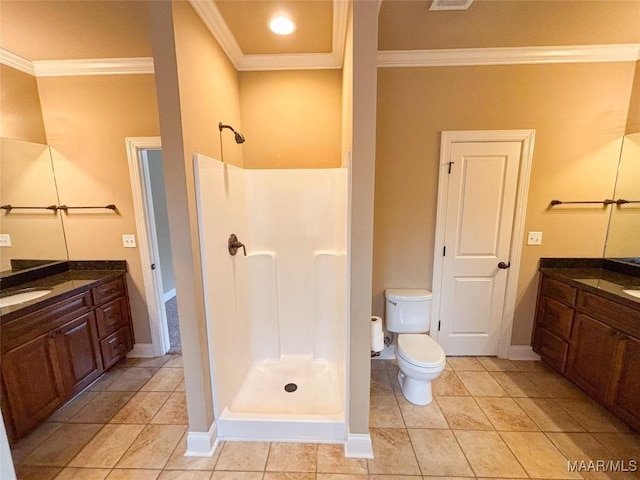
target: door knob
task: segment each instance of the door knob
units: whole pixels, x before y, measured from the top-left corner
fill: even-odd
[[[230,254],[230,255],[235,256],[239,248],[242,248],[244,256],[246,256],[246,250],[245,245],[240,242],[235,234],[232,233],[229,238],[228,241],[228,250]]]
[[[506,269],[510,268],[511,264],[510,262],[506,263],[505,262],[501,262],[498,264],[498,268],[501,269]]]

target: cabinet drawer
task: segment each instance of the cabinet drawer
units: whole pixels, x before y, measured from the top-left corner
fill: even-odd
[[[534,350],[548,363],[559,371],[564,373],[567,357],[568,347],[568,343],[555,335],[544,328],[536,328],[536,337],[534,343]]]
[[[581,311],[602,322],[634,337],[640,339],[640,311],[617,303],[585,291],[581,290],[578,297],[577,308]]]
[[[63,325],[67,322],[90,311],[92,307],[91,296],[89,291],[64,300],[27,315],[18,318],[2,326],[2,351],[4,352]]]
[[[130,329],[128,325],[121,328],[114,333],[103,340],[100,341],[100,346],[105,369],[109,368],[119,360],[125,356],[125,354],[133,348]]]
[[[99,305],[110,301],[120,296],[125,296],[124,282],[122,277],[119,278],[98,286],[92,289],[93,300],[95,305]]]
[[[541,297],[541,309],[538,318],[538,324],[562,338],[566,340],[570,338],[573,321],[574,309],[547,297]]]
[[[128,311],[126,307],[125,298],[121,297],[97,308],[96,311],[98,330],[99,337],[102,338],[109,335],[128,322]]]
[[[577,290],[576,288],[561,282],[552,279],[545,276],[542,281],[540,294],[554,299],[568,305],[575,305]]]

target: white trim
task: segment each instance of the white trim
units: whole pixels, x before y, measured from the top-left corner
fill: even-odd
[[[161,149],[161,137],[126,137],[125,141],[126,145],[136,225],[138,236],[138,247],[142,268],[145,297],[148,312],[154,356],[160,356],[167,352],[170,347],[167,341],[168,336],[166,322],[166,315],[162,298],[162,292],[155,279],[154,272],[149,266],[153,263],[153,247],[151,243],[148,225],[152,223],[148,221],[145,203],[145,193],[144,176],[141,170],[142,164],[138,151],[146,149]]]
[[[349,432],[346,440],[344,444],[344,455],[348,458],[356,458],[373,459],[374,455],[371,438],[369,434],[353,434]]]
[[[134,358],[150,358],[158,356],[156,353],[155,346],[151,343],[135,343],[133,349],[127,353],[127,357]]]
[[[508,359],[513,360],[540,360],[540,356],[533,352],[532,346],[527,345],[511,345],[509,348]]]
[[[174,288],[164,293],[163,296],[163,302],[165,303],[170,300],[176,297],[176,289]]]
[[[311,53],[307,54],[260,54],[245,55],[241,58],[237,68],[241,71],[292,70],[329,69],[337,69],[341,68],[341,58],[333,53]]]
[[[97,75],[151,74],[155,74],[153,58],[149,57],[140,57],[138,58],[115,58],[95,59],[61,60],[33,61],[36,77],[82,76]]]
[[[492,65],[539,64],[601,62],[618,62],[637,61],[640,57],[640,44],[615,44],[611,45],[594,45],[522,47],[482,48],[454,49],[417,50],[400,50],[378,51],[377,60],[378,67],[426,67]]]
[[[218,436],[218,428],[216,422],[213,422],[208,432],[193,432],[189,431],[187,434],[187,449],[184,456],[189,457],[212,457],[219,443]]]
[[[511,267],[508,271],[503,314],[500,331],[500,339],[498,355],[502,359],[508,357],[511,339],[516,299],[516,295],[520,266],[526,210],[535,135],[535,130],[510,130],[482,131],[443,131],[441,139],[440,160],[440,171],[438,189],[437,212],[434,255],[433,278],[432,286],[433,294],[432,314],[430,328],[430,335],[437,340],[439,315],[441,304],[442,274],[444,261],[441,251],[444,241],[447,199],[448,171],[446,167],[452,144],[462,142],[484,142],[519,141],[522,145],[516,201],[512,231],[510,257]]]
[[[0,63],[35,77],[35,69],[33,63],[29,60],[2,48],[0,48]]]

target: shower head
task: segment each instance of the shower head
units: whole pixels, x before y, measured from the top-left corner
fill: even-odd
[[[229,125],[225,125],[220,122],[219,123],[219,130],[221,133],[223,129],[230,129],[234,134],[235,140],[237,144],[241,144],[245,142],[245,138],[241,133],[236,131],[233,127]]]

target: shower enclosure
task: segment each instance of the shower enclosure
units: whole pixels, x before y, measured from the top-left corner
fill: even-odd
[[[347,168],[245,170],[196,154],[195,165],[200,239],[208,337],[214,393],[214,410],[219,438],[225,440],[248,440],[344,442],[346,431],[347,262],[345,257],[347,233]],[[246,247],[246,257],[241,247],[234,256],[230,254],[228,243],[231,233]]]

